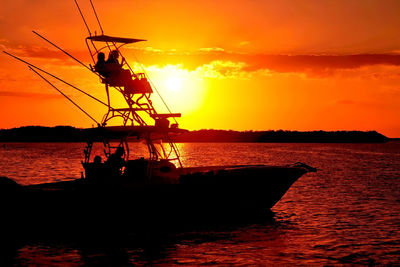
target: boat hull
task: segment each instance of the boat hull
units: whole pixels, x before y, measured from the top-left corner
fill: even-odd
[[[140,182],[127,178],[114,179],[106,183],[101,179],[102,183],[90,182],[86,179],[79,179],[71,181],[27,186],[21,186],[10,183],[7,190],[3,183],[1,196],[10,203],[5,211],[10,215],[5,217],[11,221],[23,222],[28,220],[30,225],[40,226],[47,225],[74,225],[82,223],[89,224],[107,223],[130,224],[140,221],[171,219],[197,220],[207,218],[223,217],[232,214],[253,211],[266,211],[273,207],[283,196],[294,182],[304,174],[314,170],[307,166],[251,166],[230,166],[177,169],[166,176],[179,178],[171,179],[166,184],[167,177],[154,177],[150,180]]]

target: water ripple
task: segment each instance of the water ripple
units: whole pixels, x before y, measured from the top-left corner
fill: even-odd
[[[172,265],[288,265],[293,266],[318,265],[397,265],[400,261],[400,142],[390,142],[385,144],[252,144],[243,143],[225,144],[178,144],[185,166],[237,164],[287,164],[301,161],[318,168],[319,172],[306,175],[296,182],[273,210],[275,214],[273,220],[251,222],[243,225],[227,225],[191,231],[172,233],[166,237],[146,238],[142,242],[128,236],[123,244],[108,243],[103,245],[84,245],[62,240],[56,244],[49,241],[34,242],[17,247],[13,255],[16,265],[108,265],[150,264]],[[83,144],[44,143],[40,144],[29,144],[13,143],[0,150],[0,175],[11,177],[23,184],[31,184],[69,179],[80,176]],[[146,151],[132,143],[131,152],[137,155]],[[101,147],[94,147],[94,154],[102,154]]]

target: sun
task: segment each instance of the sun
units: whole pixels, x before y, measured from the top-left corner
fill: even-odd
[[[172,92],[177,92],[181,90],[182,86],[182,79],[179,77],[175,76],[171,76],[166,79],[165,84],[167,89]]]
[[[150,77],[154,77],[155,90],[161,94],[154,95],[156,96],[152,99],[155,106],[160,107],[163,113],[169,112],[169,107],[171,107],[173,112],[178,112],[186,115],[195,112],[202,106],[206,93],[206,85],[204,81],[204,73],[197,71],[187,69],[180,65],[167,65],[162,67],[154,65],[147,68]],[[168,107],[163,106],[166,103]]]

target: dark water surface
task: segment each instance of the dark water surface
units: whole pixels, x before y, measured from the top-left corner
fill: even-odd
[[[54,233],[33,238],[20,237],[6,245],[2,252],[1,260],[8,264],[21,265],[117,265],[154,264],[169,265],[173,264],[260,265],[334,265],[351,264],[374,265],[400,265],[400,142],[391,142],[383,144],[256,144],[252,143],[196,144],[179,144],[184,166],[261,163],[281,165],[300,161],[318,168],[318,172],[305,175],[297,181],[277,205],[273,208],[274,216],[265,215],[239,219],[227,222],[210,222],[200,225],[177,228],[170,231],[160,231],[156,229],[134,229],[115,236],[109,234],[105,237],[103,232],[86,236],[68,237]],[[0,149],[0,175],[12,178],[22,184],[31,184],[64,180],[80,176],[83,144],[44,143],[39,144],[11,143]],[[132,145],[132,150],[139,154],[141,150]],[[96,146],[95,153],[100,154],[101,148]]]

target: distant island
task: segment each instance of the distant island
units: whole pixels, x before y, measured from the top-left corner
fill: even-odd
[[[277,130],[261,131],[247,131],[217,130],[209,129],[205,130],[189,131],[177,136],[173,138],[175,142],[252,142],[267,143],[271,142],[284,143],[380,143],[390,141],[391,139],[375,131],[310,131],[306,132]],[[85,142],[88,134],[91,128],[85,129],[76,128],[69,126],[43,127],[42,126],[27,126],[19,128],[3,129],[0,130],[0,142]]]

